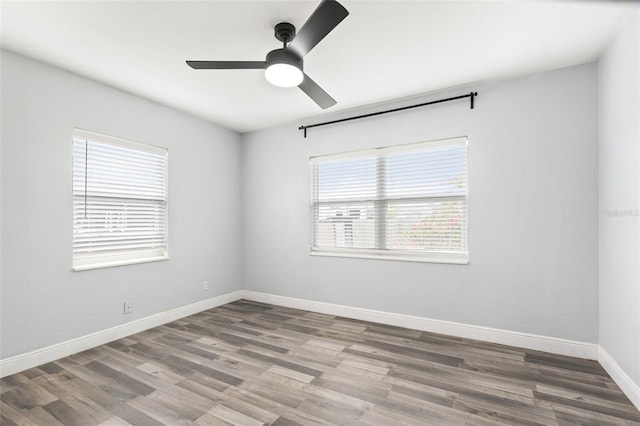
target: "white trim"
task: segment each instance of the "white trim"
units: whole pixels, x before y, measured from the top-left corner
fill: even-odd
[[[438,148],[457,145],[463,145],[468,148],[468,136],[459,136],[450,138],[426,141],[413,142],[395,145],[378,147],[367,149],[355,150],[333,154],[313,156],[309,159],[311,165],[317,164],[322,161],[332,161],[346,159],[381,155],[379,153],[394,152],[401,152],[413,150],[420,147]]]
[[[132,141],[124,138],[122,138],[103,134],[78,128],[73,128],[73,136],[78,139],[83,140],[89,140],[101,142],[126,148],[132,148],[161,155],[168,156],[168,148]]]
[[[618,364],[613,357],[612,358],[602,346],[598,346],[598,361],[616,383],[635,406],[640,410],[640,385],[634,382]]]
[[[97,269],[119,266],[131,265],[136,264],[153,262],[167,260],[171,258],[166,254],[148,257],[134,258],[129,255],[122,255],[118,257],[114,257],[115,260],[106,261],[104,260],[110,256],[108,255],[86,257],[74,259],[74,263],[72,270],[76,272]],[[161,250],[165,253],[166,253],[166,250]]]
[[[242,299],[333,315],[425,331],[507,345],[593,360],[597,358],[597,344],[583,342],[493,328],[400,314],[346,306],[268,294],[245,290],[242,290]]]
[[[337,257],[350,258],[401,261],[431,263],[440,263],[464,265],[469,264],[468,257],[468,253],[455,253],[447,257],[447,254],[433,253],[402,253],[390,251],[386,255],[383,250],[347,249],[328,249],[311,247],[309,254],[311,256]]]
[[[202,311],[226,304],[240,299],[242,294],[240,290],[228,293],[142,318],[107,329],[39,349],[0,360],[0,378],[31,368],[122,338]]]

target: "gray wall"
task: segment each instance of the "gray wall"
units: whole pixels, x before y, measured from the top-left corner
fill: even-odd
[[[640,218],[639,214],[640,204],[640,5],[599,62],[600,136],[599,159],[599,260],[600,344],[616,361],[633,381],[640,387]]]
[[[244,289],[304,299],[452,321],[595,343],[598,339],[597,137],[598,133],[597,72],[595,63],[511,80],[477,85],[441,94],[445,96],[478,90],[477,108],[470,111],[467,100],[310,130],[306,140],[297,128],[298,123],[245,135],[243,146],[244,221]],[[308,160],[310,156],[464,135],[469,137],[470,220],[469,225],[470,265],[453,265],[309,256],[310,229]]]
[[[240,159],[240,136],[231,131],[49,66],[2,51],[1,216],[2,221],[1,322],[2,349],[0,357],[4,358],[84,335],[241,288]],[[171,260],[80,272],[71,272],[72,253],[71,131],[75,127],[169,148],[169,248]],[[136,312],[126,316],[122,315],[123,301],[133,301]],[[210,291],[202,291],[202,280],[209,280]]]

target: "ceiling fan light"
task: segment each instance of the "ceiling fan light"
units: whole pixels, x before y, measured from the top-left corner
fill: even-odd
[[[294,87],[300,85],[305,77],[300,69],[294,65],[285,63],[276,63],[268,66],[265,71],[265,78],[273,85],[281,87]]]

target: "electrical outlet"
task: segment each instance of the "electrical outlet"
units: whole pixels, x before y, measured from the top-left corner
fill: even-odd
[[[130,302],[125,302],[124,304],[124,308],[123,312],[124,314],[128,314],[132,313],[134,308],[132,303]]]
[[[202,285],[203,291],[207,291],[209,289],[209,285],[208,281],[204,280]]]

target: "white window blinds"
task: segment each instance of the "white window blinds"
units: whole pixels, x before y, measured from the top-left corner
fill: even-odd
[[[73,170],[73,269],[78,270],[158,260],[167,258],[167,188],[168,154],[166,149],[137,143],[81,130],[74,130],[72,156]]]
[[[310,162],[311,178],[312,254],[322,254],[364,257],[374,257],[456,263],[468,263],[467,234],[467,138],[406,145],[312,158]]]

